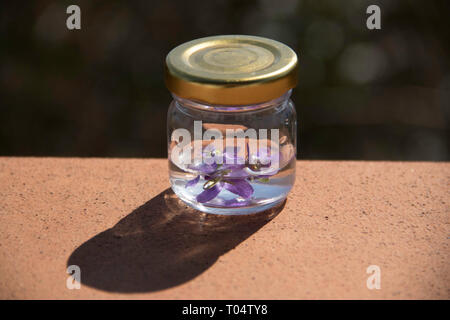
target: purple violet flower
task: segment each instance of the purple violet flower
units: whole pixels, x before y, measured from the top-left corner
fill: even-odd
[[[223,188],[239,196],[239,199],[221,200],[225,206],[232,207],[238,207],[248,204],[254,192],[253,188],[247,180],[251,181],[257,179],[261,182],[267,182],[270,176],[276,174],[279,170],[273,170],[269,172],[263,169],[269,167],[272,159],[267,150],[259,152],[255,155],[248,155],[245,159],[239,158],[239,147],[227,147],[223,152],[223,163],[219,164],[215,162],[211,164],[203,163],[188,166],[188,168],[198,173],[197,177],[187,182],[185,188],[196,186],[202,175],[206,181],[203,186],[204,191],[197,195],[196,200],[200,203],[205,203],[212,200],[220,193]],[[207,152],[209,157],[216,153],[209,146]],[[254,159],[255,156],[257,160],[255,164],[245,164],[250,159]],[[265,161],[258,161],[261,156]]]
[[[254,191],[253,187],[245,180],[243,179],[235,179],[231,180],[226,180],[224,186],[225,189],[229,191],[242,197],[247,199],[251,197]]]
[[[196,199],[199,203],[203,203],[207,202],[211,200],[217,196],[221,190],[223,185],[222,183],[216,183],[215,185],[210,188],[207,189],[200,193],[196,198]]]
[[[218,164],[214,163],[212,164],[208,164],[203,163],[199,164],[187,165],[188,169],[193,170],[199,172],[203,174],[209,174],[214,172],[217,170]]]

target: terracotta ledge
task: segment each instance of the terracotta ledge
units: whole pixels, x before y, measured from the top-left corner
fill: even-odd
[[[298,161],[296,185],[280,213],[274,211],[251,217],[221,217],[202,214],[189,209],[179,202],[168,189],[167,164],[164,159],[0,158],[0,299],[49,299],[145,298],[152,299],[309,299],[350,298],[401,299],[405,298],[450,299],[450,238],[449,197],[450,163],[355,162]],[[66,289],[67,265],[78,264],[81,268],[81,289]],[[366,268],[377,264],[381,270],[381,289],[368,290]]]

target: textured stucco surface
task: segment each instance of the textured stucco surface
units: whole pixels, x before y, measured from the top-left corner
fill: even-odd
[[[0,298],[79,299],[119,298],[178,299],[305,299],[354,298],[358,299],[411,298],[450,299],[450,208],[449,203],[450,163],[350,162],[298,161],[296,184],[283,209],[253,216],[223,217],[198,213],[179,202],[168,189],[166,160],[155,159],[0,158]],[[68,263],[81,266],[81,290],[68,290],[66,285]],[[381,290],[369,290],[366,286],[368,265],[378,265],[381,269]]]

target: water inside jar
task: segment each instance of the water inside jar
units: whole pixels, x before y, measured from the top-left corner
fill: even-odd
[[[209,141],[201,141],[201,158],[194,158],[194,142],[191,143],[190,151],[176,154],[169,154],[169,164],[170,178],[173,190],[182,200],[195,207],[207,212],[224,214],[231,213],[236,214],[236,210],[243,214],[251,212],[254,207],[260,206],[262,210],[265,204],[272,204],[285,198],[292,187],[295,179],[295,146],[283,135],[276,147],[272,145],[270,140],[266,141],[257,141],[258,145],[264,147],[250,148],[251,143],[247,138],[244,143],[236,141],[234,145],[218,147]],[[172,141],[172,147],[176,146]]]

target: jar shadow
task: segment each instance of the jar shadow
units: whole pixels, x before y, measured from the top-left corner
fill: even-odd
[[[275,217],[284,207],[285,202],[274,208],[256,214],[225,216],[203,213],[188,206],[176,197],[171,189],[167,189],[130,213],[113,227],[100,233],[79,246],[68,258],[67,265],[79,265],[81,272],[81,284],[107,291],[128,293],[157,291],[176,286],[191,280],[212,266],[219,257],[237,246]]]

